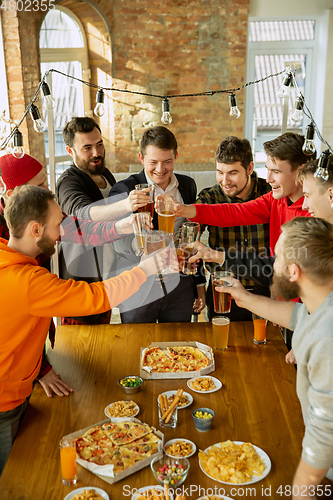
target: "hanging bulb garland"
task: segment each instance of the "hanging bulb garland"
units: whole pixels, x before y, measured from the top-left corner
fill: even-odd
[[[14,158],[19,159],[23,157],[25,153],[23,147],[23,136],[21,132],[17,129],[16,129],[13,136],[13,145],[12,150],[11,152],[14,157]]]
[[[321,182],[326,182],[329,178],[328,165],[328,161],[330,156],[330,152],[329,149],[327,149],[321,153],[317,169],[314,175],[314,177],[318,178]]]
[[[237,119],[240,117],[241,113],[237,105],[237,99],[234,93],[231,93],[229,96],[229,103],[230,109],[229,116],[233,119]]]
[[[289,70],[287,74],[285,76],[280,87],[276,90],[276,96],[279,98],[283,98],[288,92],[289,94],[291,84],[293,80],[293,74],[292,70]]]
[[[105,95],[103,90],[101,89],[99,89],[96,95],[96,105],[94,109],[94,113],[96,116],[101,117],[103,116],[105,112],[104,103]]]
[[[162,113],[161,122],[166,125],[168,125],[172,123],[172,117],[170,111],[170,103],[168,99],[166,98],[164,98],[162,102]]]
[[[313,124],[312,122],[306,127],[305,140],[302,149],[302,150],[304,154],[309,156],[313,155],[316,151],[315,145],[314,143],[315,129]]]
[[[45,128],[45,124],[41,118],[41,116],[39,111],[37,107],[33,104],[32,103],[29,111],[31,117],[33,121],[34,128],[36,131],[37,132],[44,132]]]
[[[298,96],[295,101],[294,110],[291,116],[291,119],[296,123],[302,122],[303,116],[304,101],[302,96]]]
[[[46,82],[42,82],[42,90],[46,103],[46,107],[49,109],[54,109],[55,105],[55,103],[53,99],[48,85]]]

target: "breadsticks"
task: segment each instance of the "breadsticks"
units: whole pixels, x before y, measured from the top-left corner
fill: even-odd
[[[172,414],[177,406],[180,399],[181,394],[182,396],[183,390],[178,388],[176,396],[173,402],[163,414],[161,419],[165,421],[165,423],[168,423],[170,419]]]

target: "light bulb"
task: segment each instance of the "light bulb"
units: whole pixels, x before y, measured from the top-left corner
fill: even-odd
[[[35,131],[38,132],[44,132],[45,128],[45,124],[41,118],[40,113],[37,107],[33,104],[31,104],[30,110],[29,110],[31,118],[32,118]]]
[[[0,177],[0,195],[1,195],[5,194],[7,189],[6,186],[5,182],[4,182],[2,177]]]
[[[44,97],[46,102],[46,106],[48,109],[52,109],[55,107],[55,103],[52,97],[48,84],[45,82],[43,82],[42,85],[42,89]]]
[[[25,153],[23,147],[23,136],[21,132],[17,129],[16,129],[14,133],[13,142],[13,146],[11,152],[13,156],[17,159],[19,159],[23,157]]]
[[[237,119],[240,117],[241,113],[238,107],[237,106],[237,100],[235,94],[231,93],[229,96],[229,100],[230,110],[229,116],[233,119]]]
[[[291,116],[291,119],[295,122],[301,122],[303,118],[303,111],[304,103],[303,98],[302,96],[298,96],[295,101],[295,102],[294,110]]]
[[[290,89],[290,85],[292,81],[293,77],[293,75],[291,71],[285,75],[285,76],[281,85],[276,91],[276,96],[279,98],[283,98],[285,94],[287,94],[288,93]]]
[[[99,89],[96,95],[96,105],[94,109],[94,114],[99,117],[101,117],[103,116],[105,112],[104,103],[104,98],[105,96],[103,90]]]
[[[313,123],[312,122],[306,127],[305,141],[303,145],[302,150],[304,154],[309,156],[313,155],[316,151],[315,145],[313,139],[314,139],[315,131]]]
[[[166,125],[171,124],[172,122],[172,117],[170,111],[170,103],[168,99],[166,98],[164,98],[162,102],[162,113],[161,122]]]
[[[314,174],[314,177],[318,178],[320,181],[325,182],[329,179],[328,165],[328,161],[330,156],[330,153],[329,148],[321,153],[317,169]]]

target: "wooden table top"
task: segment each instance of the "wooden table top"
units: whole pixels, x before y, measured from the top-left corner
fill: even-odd
[[[125,395],[116,382],[122,375],[139,374],[139,359],[140,347],[148,346],[153,341],[179,341],[196,340],[212,346],[211,323],[175,323],[169,324],[102,325],[96,326],[63,326],[57,328],[55,349],[48,354],[56,372],[74,388],[74,393],[67,397],[47,398],[39,383],[35,386],[27,411],[0,481],[1,500],[61,500],[76,487],[95,486],[104,489],[112,499],[131,498],[128,494],[129,489],[156,484],[149,466],[112,486],[78,465],[78,481],[75,487],[62,486],[58,443],[63,436],[105,419],[104,408],[111,402],[124,399],[133,400],[140,406],[139,420],[162,430],[158,426],[157,394],[165,391],[180,388],[189,391],[186,379],[145,381],[141,390],[133,396]],[[263,449],[271,459],[272,469],[265,479],[250,486],[232,487],[216,482],[205,475],[199,468],[197,453],[189,459],[191,468],[184,484],[193,499],[203,496],[209,488],[217,488],[234,498],[251,495],[245,488],[253,488],[252,496],[269,499],[281,498],[277,491],[291,485],[293,476],[301,454],[301,445],[304,429],[300,406],[295,389],[296,369],[283,361],[287,350],[278,328],[268,324],[267,345],[259,346],[252,344],[253,328],[251,322],[232,322],[230,329],[228,351],[214,351],[216,370],[212,374],[224,384],[221,390],[210,394],[192,393],[195,402],[189,408],[178,411],[178,425],[176,429],[164,430],[165,441],[177,437],[183,437],[192,440],[200,450],[212,444],[227,440],[249,441]],[[211,408],[216,412],[212,430],[205,433],[196,432],[191,415],[192,410],[202,406]],[[205,489],[204,493],[195,490],[198,485]]]

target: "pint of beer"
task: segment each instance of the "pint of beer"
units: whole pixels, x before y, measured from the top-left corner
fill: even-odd
[[[193,247],[193,243],[200,239],[200,224],[193,222],[187,222],[182,225],[181,236],[182,243],[184,247],[184,266],[183,270],[184,274],[196,274],[197,268],[197,262],[191,263],[188,262],[189,258],[193,256],[197,253],[197,250]]]
[[[220,316],[212,318],[213,338],[214,347],[219,350],[223,350],[227,349],[228,345],[229,330],[230,324],[230,318]]]
[[[226,271],[214,271],[212,274],[212,284],[214,304],[214,311],[217,313],[229,313],[231,309],[231,297],[230,293],[216,291],[216,286],[232,286],[233,273]]]
[[[135,189],[138,190],[143,190],[146,195],[149,196],[149,200],[145,206],[138,208],[137,212],[139,213],[144,212],[149,212],[151,216],[152,217],[153,217],[154,211],[154,191],[155,187],[154,186],[147,183],[143,184],[139,184],[135,185]]]
[[[142,212],[134,214],[133,227],[137,245],[140,250],[145,250],[145,237],[147,233],[151,232],[151,216],[149,212]]]
[[[161,196],[157,198],[156,202],[158,217],[158,224],[159,230],[167,232],[172,234],[174,230],[175,217],[174,204],[174,200],[170,197],[165,196]]]

